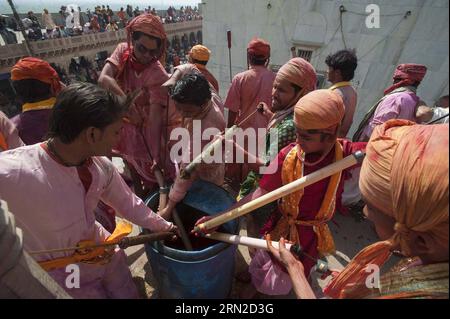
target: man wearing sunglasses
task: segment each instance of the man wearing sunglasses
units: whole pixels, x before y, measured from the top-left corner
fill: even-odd
[[[154,167],[158,164],[162,168],[166,170],[167,175],[171,175],[172,166],[164,164],[164,160],[169,161],[169,156],[163,155],[162,146],[167,144],[161,140],[167,134],[163,134],[166,117],[169,117],[168,126],[176,127],[180,120],[174,106],[169,107],[167,89],[160,86],[169,79],[169,77],[160,61],[166,50],[167,37],[159,17],[149,14],[144,14],[138,16],[131,21],[126,28],[128,41],[119,45],[106,63],[99,78],[99,85],[120,96],[140,89],[141,94],[130,108],[126,117],[120,140],[116,149],[138,174],[140,178],[149,189],[156,184],[153,172]],[[135,181],[135,185],[141,185],[140,181]]]

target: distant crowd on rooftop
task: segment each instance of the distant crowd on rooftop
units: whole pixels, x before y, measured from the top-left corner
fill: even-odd
[[[114,12],[109,5],[97,5],[92,12],[89,8],[83,12],[81,8],[74,5],[62,6],[58,13],[51,13],[46,9],[44,9],[40,19],[33,11],[29,11],[25,17],[21,17],[21,22],[23,25],[28,40],[33,41],[67,37],[72,36],[109,31],[117,31],[120,29],[125,28],[129,20],[143,13],[149,13],[160,17],[163,24],[176,23],[197,20],[201,20],[202,17],[197,7],[183,6],[179,9],[171,6],[166,10],[157,10],[149,6],[142,10],[137,6],[127,5],[125,9],[122,6],[119,11]],[[20,27],[17,21],[12,17],[0,14],[0,35],[3,40],[4,44],[11,44],[18,43],[16,31],[20,31]]]

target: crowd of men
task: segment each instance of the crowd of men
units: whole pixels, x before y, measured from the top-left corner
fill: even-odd
[[[352,139],[348,139],[359,97],[351,82],[358,64],[356,53],[350,49],[333,52],[326,60],[331,88],[318,90],[316,72],[312,64],[298,56],[287,61],[276,74],[268,70],[271,52],[270,44],[263,39],[253,38],[247,48],[248,70],[235,76],[225,100],[220,99],[218,80],[206,69],[212,51],[202,45],[194,46],[189,52],[188,63],[175,67],[170,76],[160,62],[166,51],[167,36],[160,18],[149,13],[136,16],[127,24],[128,42],[120,44],[107,60],[97,84],[77,83],[64,87],[55,71],[47,62],[31,57],[20,60],[12,69],[11,76],[16,92],[23,102],[21,114],[12,119],[0,115],[0,198],[6,201],[24,235],[24,248],[29,251],[46,251],[34,258],[68,293],[77,298],[134,298],[138,295],[121,249],[100,248],[87,258],[76,253],[48,251],[55,248],[73,247],[86,240],[100,243],[128,235],[129,229],[122,224],[99,222],[99,206],[108,207],[133,223],[149,230],[179,232],[171,221],[174,209],[198,178],[221,187],[227,182],[240,193],[236,207],[250,202],[289,183],[335,163],[357,151],[364,151],[366,156],[363,162],[283,197],[280,201],[251,213],[248,221],[247,234],[252,237],[266,236],[269,250],[253,250],[248,270],[238,277],[249,284],[242,292],[242,298],[254,297],[256,293],[273,296],[286,296],[292,292],[299,298],[317,298],[309,279],[318,259],[334,253],[337,249],[328,225],[336,212],[346,215],[350,206],[363,203],[365,215],[374,225],[380,240],[367,246],[339,273],[334,273],[323,294],[330,298],[448,298],[449,127],[448,122],[448,96],[441,99],[439,108],[427,107],[416,93],[428,70],[424,65],[407,63],[399,65],[381,98],[367,113]],[[221,138],[204,132],[214,129],[218,132],[235,125],[245,128],[266,129],[265,154],[254,153],[248,145],[233,139],[222,139],[223,148],[231,145],[233,152],[245,154],[245,163],[227,163],[221,158],[212,162],[201,161],[190,174],[181,174],[196,154],[194,132],[199,122],[202,135],[201,148]],[[172,182],[166,207],[160,207],[158,212],[151,211],[142,200],[151,191],[162,186],[156,172],[162,172],[165,179]],[[365,286],[368,265],[380,266],[397,257],[400,263],[382,274],[380,288]],[[172,130],[182,128],[191,136],[180,160],[175,162],[171,151],[178,141],[170,139]],[[76,262],[80,267],[81,280],[79,290],[65,287],[66,272],[63,266]],[[130,170],[131,179],[120,175],[108,157],[121,156]],[[295,257],[285,246],[286,241],[301,245],[304,254]],[[271,245],[271,239],[281,242],[278,250]],[[227,122],[224,116],[224,107],[231,111]],[[274,139],[268,130],[277,132]]]
[[[62,6],[59,12],[54,14],[50,13],[46,8],[42,11],[41,22],[33,11],[29,11],[22,21],[27,36],[30,41],[34,41],[72,36],[109,31],[116,31],[126,27],[127,23],[133,18],[141,14],[152,14],[161,18],[162,23],[175,23],[203,19],[197,7],[183,6],[177,9],[171,6],[166,10],[157,10],[149,6],[141,11],[138,6],[134,8],[130,5],[115,12],[107,5],[96,6],[92,12],[89,8],[83,13],[80,7],[71,5],[67,6]],[[14,19],[10,19],[6,16],[0,15],[0,34],[6,44],[10,44],[17,43],[17,37],[14,31],[19,31],[19,27]]]

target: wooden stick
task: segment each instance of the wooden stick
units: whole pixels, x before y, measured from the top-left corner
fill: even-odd
[[[201,163],[202,159],[208,156],[211,156],[215,151],[221,147],[222,147],[222,139],[218,139],[212,143],[203,151],[196,157],[194,158],[192,162],[187,165],[184,169],[181,175],[182,178],[187,177],[194,171],[197,165]],[[239,126],[235,125],[230,128],[226,130],[224,137],[225,139],[229,139],[234,133],[237,129],[238,127]]]
[[[207,238],[215,240],[224,242],[235,245],[241,245],[246,246],[251,248],[268,250],[266,240],[249,237],[229,234],[223,233],[215,232],[213,233],[203,235]],[[277,249],[279,249],[279,242],[272,241],[272,245]],[[290,251],[292,244],[286,243],[286,248]]]
[[[185,167],[182,173],[182,178],[187,177],[192,173],[197,165],[201,163],[202,159],[213,155],[222,144],[222,139],[218,139],[212,143],[203,151],[189,164]],[[224,139],[227,140],[231,139],[236,130],[239,128],[258,112],[263,112],[263,107],[260,103],[255,111],[250,114],[244,119],[239,123],[235,125],[230,128],[226,129],[226,131],[221,133],[223,135],[224,133]]]
[[[193,251],[193,247],[191,242],[189,238],[185,228],[182,222],[176,209],[175,208],[172,212],[172,216],[175,223],[179,230],[182,241],[187,251]]]
[[[249,213],[272,202],[315,183],[359,163],[364,159],[365,155],[363,152],[359,151],[341,160],[288,184],[283,186],[252,201],[222,214],[212,219],[198,225],[194,228],[194,232],[206,232],[232,220]]]
[[[230,244],[247,246],[247,247],[269,251],[266,240],[236,235],[229,234],[223,233],[216,232],[212,233],[203,235],[207,238],[228,243]],[[329,269],[328,263],[325,261],[320,259],[314,258],[310,255],[304,252],[300,245],[294,245],[286,242],[285,246],[287,250],[299,257],[304,256],[312,260],[316,263],[316,270],[320,273],[327,273]],[[279,242],[271,241],[272,246],[279,251]]]
[[[109,247],[117,245],[122,249],[125,249],[131,246],[134,246],[149,242],[157,241],[169,238],[175,235],[174,233],[170,232],[161,232],[159,233],[153,233],[144,235],[140,235],[131,237],[126,237],[113,241],[109,243],[103,243],[91,245],[83,246],[70,247],[55,249],[28,252],[28,254],[33,255],[39,255],[51,253],[60,252],[75,251],[81,249],[93,249],[103,247]]]

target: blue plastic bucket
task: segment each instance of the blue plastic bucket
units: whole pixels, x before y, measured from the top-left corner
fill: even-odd
[[[234,275],[236,246],[220,242],[215,243],[201,250],[195,251],[187,251],[173,248],[165,245],[161,242],[157,242],[150,244],[146,244],[145,248],[147,256],[150,262],[160,298],[167,299],[220,299],[227,298],[230,294]],[[213,184],[202,181],[197,181],[192,186],[182,203],[177,207],[181,219],[183,219],[182,213],[187,208],[202,212],[209,215],[214,215],[229,209],[236,201],[225,190]],[[223,226],[223,231],[235,235],[238,231],[238,220],[233,220]],[[156,211],[159,199],[159,194],[154,192],[146,201],[147,206]]]

